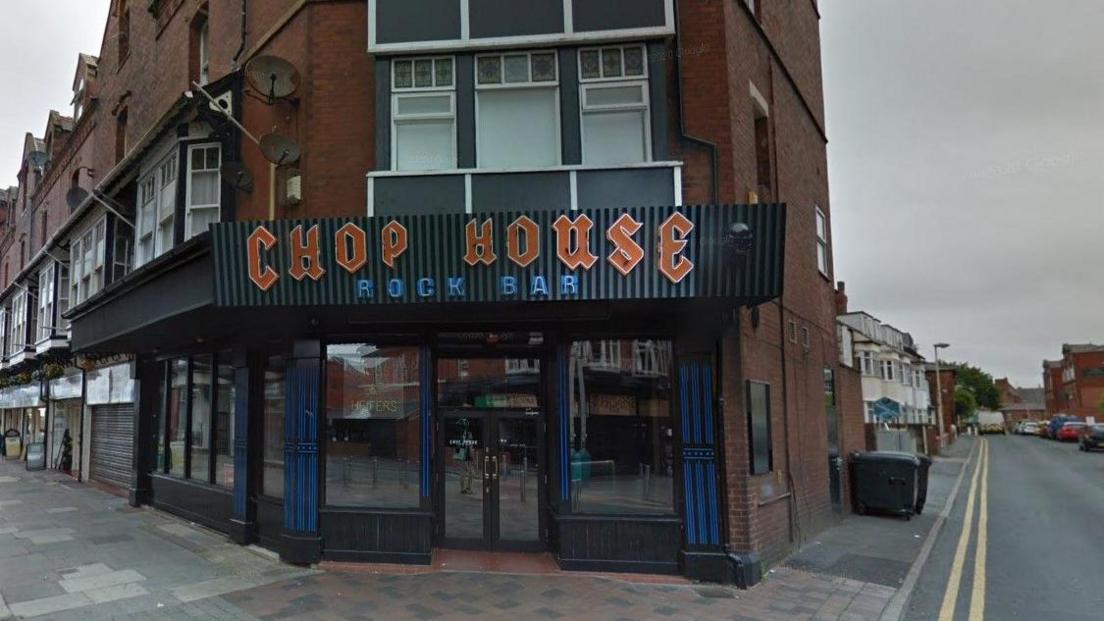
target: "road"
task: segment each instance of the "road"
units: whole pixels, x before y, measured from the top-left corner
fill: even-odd
[[[1032,437],[989,436],[978,442],[969,462],[955,505],[936,541],[906,608],[905,619],[912,621],[964,619],[1096,620],[1104,617],[1104,452],[1091,454],[1080,452],[1075,444],[1064,444]]]

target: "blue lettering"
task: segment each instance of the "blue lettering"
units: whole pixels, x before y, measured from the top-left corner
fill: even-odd
[[[374,298],[374,281],[370,279],[359,279],[357,282],[357,298],[367,298],[369,299]]]
[[[400,298],[404,296],[405,292],[405,283],[402,279],[394,278],[388,282],[388,294],[393,298]]]
[[[505,296],[516,295],[518,290],[516,277],[510,276],[503,276],[501,279],[501,294]]]
[[[425,298],[434,296],[436,292],[435,280],[431,278],[422,278],[417,281],[417,293],[419,297]]]
[[[449,297],[465,297],[465,277],[449,277],[448,279]]]
[[[578,295],[578,280],[576,275],[561,275],[560,291],[561,295]]]
[[[547,280],[543,275],[535,275],[531,281],[531,296],[545,296],[549,295],[549,290]]]

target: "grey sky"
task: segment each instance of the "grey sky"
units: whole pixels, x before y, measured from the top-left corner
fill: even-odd
[[[49,109],[55,109],[71,117],[72,81],[76,71],[79,52],[98,55],[110,0],[48,0],[39,2],[9,1],[3,4],[3,17],[0,22],[0,83],[4,89],[0,96],[0,187],[16,186],[24,135],[29,132],[41,137],[45,130]]]
[[[1041,359],[1059,357],[1062,342],[1104,342],[1104,170],[1104,39],[1104,1],[1068,0],[1041,3],[1024,0],[948,0],[906,1],[842,0],[821,4],[836,279],[846,280],[852,310],[866,310],[914,336],[930,359],[933,341],[951,342],[946,358],[971,361],[998,377],[1008,375],[1019,385],[1041,385]]]
[[[1104,41],[1104,1],[1078,0],[1044,3],[1023,0],[942,0],[912,1],[841,0],[822,3],[823,53],[827,104],[836,276],[847,281],[851,304],[913,334],[928,352],[934,339],[953,343],[947,357],[971,361],[1026,386],[1041,383],[1041,359],[1057,357],[1062,342],[1104,341],[1104,210],[1100,205],[1104,192]],[[69,114],[70,88],[78,52],[98,54],[109,0],[54,0],[5,3],[0,29],[0,82],[7,90],[0,98],[0,185],[15,184],[23,135],[27,130],[41,136],[50,107]]]

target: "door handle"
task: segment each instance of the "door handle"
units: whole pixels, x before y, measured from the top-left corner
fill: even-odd
[[[490,457],[492,465],[492,469],[490,477],[492,480],[496,480],[498,477],[498,460],[497,456]]]

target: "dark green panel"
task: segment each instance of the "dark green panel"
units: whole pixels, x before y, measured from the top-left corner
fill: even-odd
[[[721,206],[647,207],[566,211],[424,214],[335,219],[315,219],[224,223],[213,226],[217,306],[281,306],[542,301],[725,298],[738,303],[757,303],[782,294],[785,207],[781,205],[727,205]],[[658,226],[678,210],[694,224],[681,255],[694,262],[694,268],[680,283],[673,283],[658,270]],[[575,219],[584,214],[594,222],[589,247],[599,260],[589,269],[569,270],[556,255],[556,237],[551,224],[562,215]],[[317,282],[308,277],[298,282],[288,274],[291,230],[301,224],[305,230],[317,225],[320,229],[322,264],[326,272]],[[633,238],[644,250],[644,260],[626,276],[614,269],[608,258],[613,248],[606,235],[613,222],[626,212],[643,225]],[[275,247],[263,254],[263,262],[278,272],[280,278],[269,291],[261,291],[248,277],[247,237],[262,225],[279,239]],[[524,214],[539,226],[540,256],[524,269],[507,258],[507,227]],[[335,261],[335,231],[350,221],[367,233],[367,264],[351,275]],[[483,222],[489,218],[494,224],[495,261],[490,265],[469,266],[463,259],[466,248],[465,227],[469,221]],[[408,232],[409,248],[390,269],[381,260],[381,230],[392,221],[402,224]],[[745,253],[736,251],[729,234],[737,223],[745,224],[753,236]],[[449,295],[448,278],[463,278],[463,295]],[[577,292],[561,289],[562,277],[576,278]],[[549,287],[547,295],[532,289],[542,276]],[[366,282],[372,283],[372,296],[357,295]],[[513,278],[518,291],[504,289],[504,278]],[[403,289],[390,296],[388,284],[401,283]]]

